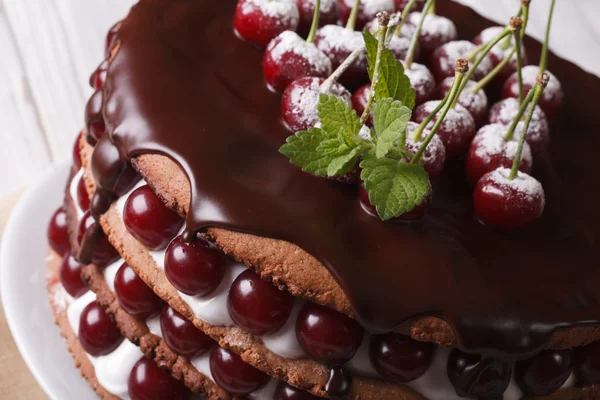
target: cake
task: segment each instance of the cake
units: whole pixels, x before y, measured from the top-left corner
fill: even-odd
[[[109,32],[106,59],[91,80],[96,89],[86,108],[86,126],[74,145],[74,164],[62,206],[51,220],[48,289],[56,320],[80,371],[101,398],[146,398],[273,399],[440,400],[468,398],[513,400],[527,398],[584,400],[600,398],[600,315],[597,234],[600,220],[593,194],[597,192],[593,151],[600,144],[589,128],[595,122],[592,104],[577,102],[581,87],[600,87],[600,81],[562,60],[551,58],[549,66],[562,81],[567,98],[551,125],[551,142],[537,150],[532,169],[516,173],[518,182],[527,171],[542,182],[545,204],[538,218],[517,230],[497,229],[479,222],[473,207],[473,187],[467,182],[462,149],[453,148],[439,177],[422,192],[423,210],[408,212],[383,222],[382,208],[371,206],[373,186],[358,183],[358,166],[331,180],[302,171],[279,151],[292,133],[281,120],[281,96],[268,90],[263,77],[262,51],[233,33],[234,13],[244,13],[236,1],[142,0]],[[460,5],[441,1],[436,10],[445,28],[454,20],[462,39],[471,39],[491,24]],[[412,132],[434,109],[425,103],[414,110]],[[278,1],[245,0],[264,13],[276,13]],[[366,142],[380,125],[375,108],[374,126],[364,125]],[[300,57],[312,58],[316,47],[307,53],[296,48],[284,49]],[[324,132],[330,123],[323,118],[310,132]],[[293,79],[305,66],[287,71],[284,79]],[[527,40],[528,59],[540,46]],[[492,88],[487,94],[492,105],[499,96]],[[458,85],[468,67],[456,69]],[[415,149],[406,156],[418,158],[420,140]],[[421,109],[429,109],[420,120],[415,119]],[[377,60],[387,53],[380,45]],[[439,129],[431,123],[425,133]]]

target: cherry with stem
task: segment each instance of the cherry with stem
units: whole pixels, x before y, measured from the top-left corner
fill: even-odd
[[[407,20],[409,15],[415,7],[417,0],[410,0],[407,4],[403,11],[401,12],[401,16],[400,20],[398,24],[394,29],[394,34],[399,37],[401,34],[402,27],[403,27]]]
[[[412,38],[408,53],[404,63],[406,69],[410,69],[412,64],[414,60],[414,56],[416,48],[418,44],[421,31],[425,20],[428,14],[428,11],[432,9],[436,0],[428,0],[424,7],[419,23]]]
[[[513,17],[510,21],[510,29],[514,37],[515,43],[515,47],[517,62],[517,72],[519,92],[519,103],[522,103],[524,100],[524,93],[522,73],[522,69],[523,65],[521,44],[522,38],[522,34],[521,34],[524,22],[523,19]]]
[[[541,74],[546,72],[547,66],[548,52],[550,36],[551,29],[553,16],[555,5],[555,0],[552,0],[551,2],[548,19],[546,29],[545,36],[545,40],[542,49],[541,58],[540,56],[539,73]]]

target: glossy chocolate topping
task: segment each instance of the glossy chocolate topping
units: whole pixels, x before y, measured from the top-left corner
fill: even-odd
[[[145,152],[166,155],[181,166],[191,182],[192,201],[186,221],[189,233],[215,226],[295,242],[326,265],[347,294],[359,322],[371,332],[388,332],[407,320],[428,315],[440,316],[452,325],[462,348],[495,356],[522,358],[543,348],[553,330],[600,324],[600,273],[597,241],[600,231],[598,163],[595,154],[600,145],[597,115],[581,111],[588,99],[572,97],[553,128],[551,151],[538,159],[533,174],[543,182],[547,196],[547,207],[542,219],[521,232],[507,233],[487,228],[477,221],[472,208],[472,188],[466,183],[463,161],[451,162],[434,188],[434,204],[425,220],[415,223],[385,223],[361,210],[356,187],[312,176],[291,165],[278,149],[290,133],[281,125],[279,96],[266,90],[261,68],[262,53],[234,36],[232,22],[236,1],[164,0],[142,0],[131,12],[118,31],[119,51],[112,63],[104,89],[104,115],[110,137],[127,160]],[[563,61],[552,59],[549,65],[566,87],[567,99],[580,93],[576,86],[585,83],[590,93],[600,93],[600,82]],[[440,13],[451,13],[458,26],[469,31],[461,36],[471,38],[487,23],[452,2],[441,2]],[[578,71],[578,78],[565,76],[564,71]],[[110,178],[99,176],[100,180],[114,183]]]

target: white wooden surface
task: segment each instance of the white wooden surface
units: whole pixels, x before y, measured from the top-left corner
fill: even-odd
[[[82,126],[84,105],[91,92],[87,82],[90,74],[102,58],[105,33],[111,25],[124,16],[135,0],[0,0],[0,198],[25,186],[41,171],[69,156],[74,137]],[[562,56],[576,61],[584,68],[600,75],[600,0],[557,0],[553,49]],[[505,23],[518,7],[518,0],[457,0],[471,6],[487,17]],[[532,18],[529,33],[540,39],[543,35],[549,0],[532,0]]]

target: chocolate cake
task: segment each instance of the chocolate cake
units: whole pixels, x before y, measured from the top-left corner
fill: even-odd
[[[593,198],[598,189],[593,151],[600,144],[592,129],[597,122],[593,101],[581,102],[582,95],[600,87],[600,80],[551,55],[546,64],[554,75],[531,73],[545,69],[545,51],[540,67],[521,68],[514,41],[527,22],[514,18],[504,36],[514,35],[512,43],[480,32],[492,24],[461,5],[441,0],[431,16],[432,1],[417,3],[426,10],[396,20],[381,12],[378,24],[367,24],[379,37],[364,33],[363,47],[337,40],[335,51],[318,43],[327,32],[351,32],[394,2],[360,0],[346,27],[319,26],[318,12],[306,40],[295,34],[298,16],[291,0],[226,0],[208,3],[196,0],[142,0],[108,33],[106,59],[90,79],[96,90],[85,109],[86,127],[75,143],[74,164],[63,206],[52,219],[49,235],[53,253],[48,283],[55,315],[79,368],[101,398],[206,398],[213,399],[361,399],[443,400],[464,398],[513,400],[525,398],[579,400],[600,398],[600,271],[597,265],[600,219]],[[338,123],[344,128],[326,138],[339,144],[331,152],[366,146],[378,150],[351,153],[336,173],[313,152],[303,150],[313,163],[299,166],[291,147],[295,140],[316,139]],[[411,172],[415,190],[382,205],[369,167],[392,162]],[[402,65],[384,43],[390,22],[415,35]],[[397,130],[404,129],[405,149],[400,135],[379,155],[383,119],[378,116],[384,103],[398,111]],[[269,90],[264,79],[281,91],[294,81],[295,93],[284,92],[284,107],[311,114],[300,119],[319,123],[294,133],[285,119],[298,115],[282,109],[281,96]],[[328,90],[344,73],[345,60],[369,63],[371,85],[363,71],[339,81],[356,90],[351,103],[344,87]],[[416,96],[410,85],[434,76],[438,79],[436,94]],[[407,72],[394,80],[409,87],[379,95],[380,83],[405,67]],[[516,192],[504,210],[485,187]],[[327,117],[321,106],[328,101],[345,111],[343,122]],[[528,62],[536,62],[540,44],[524,38]],[[321,75],[324,54],[337,69],[330,77]],[[96,327],[79,327],[90,311],[101,321]],[[386,211],[414,196],[413,204],[392,215]],[[110,381],[102,367],[121,359]],[[297,0],[304,14],[320,2]],[[490,72],[497,69],[507,82],[503,90]],[[418,44],[424,50],[419,64],[411,64]],[[266,35],[278,43],[263,53]],[[435,74],[409,74],[428,66]],[[521,3],[526,21],[530,2]],[[484,53],[469,62],[472,50]],[[461,129],[461,140],[449,137]],[[531,12],[546,13],[533,5]]]

